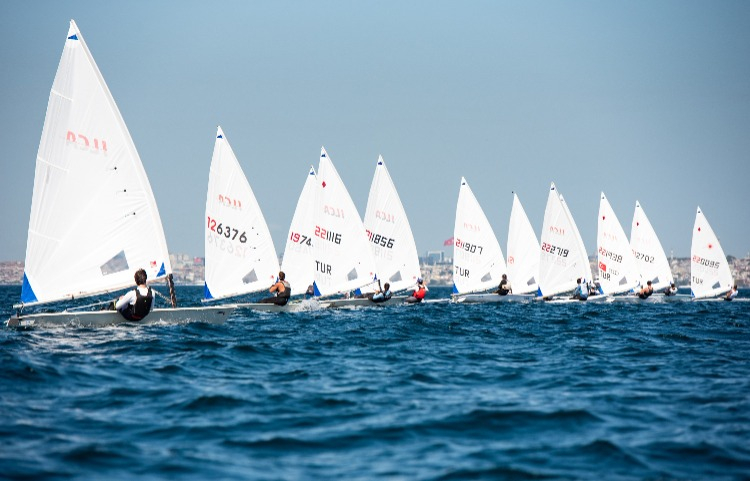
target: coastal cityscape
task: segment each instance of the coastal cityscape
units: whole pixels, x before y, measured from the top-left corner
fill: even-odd
[[[421,271],[426,284],[436,286],[452,286],[453,263],[451,258],[445,255],[443,251],[428,251],[419,257]],[[205,269],[205,258],[197,257],[179,253],[170,255],[175,285],[203,285]],[[750,285],[750,255],[740,258],[729,255],[727,259],[735,281],[741,289]],[[0,285],[21,285],[23,279],[24,261],[5,261],[0,263]],[[690,287],[690,257],[670,257],[669,261],[676,284],[681,287]],[[597,271],[597,257],[589,257],[593,273]]]

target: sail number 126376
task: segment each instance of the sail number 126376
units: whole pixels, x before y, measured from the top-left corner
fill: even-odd
[[[208,221],[207,228],[212,231],[228,239],[233,240],[239,240],[240,243],[246,243],[247,239],[246,232],[243,231],[240,235],[239,230],[232,227],[224,224],[209,216],[207,217]]]

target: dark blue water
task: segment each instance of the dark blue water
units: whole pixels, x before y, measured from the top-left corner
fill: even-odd
[[[286,314],[240,313],[222,325],[195,324],[100,328],[54,328],[0,332],[0,479],[283,479],[401,479],[405,480],[524,479],[684,479],[737,480],[750,478],[750,302],[687,302],[670,304],[545,304],[467,305],[440,304]],[[0,288],[3,320],[21,288]],[[201,296],[201,288],[178,288],[178,298],[194,302]],[[431,297],[448,296],[448,289],[430,289]]]

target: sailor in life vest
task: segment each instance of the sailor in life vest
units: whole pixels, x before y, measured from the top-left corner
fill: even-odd
[[[375,293],[371,293],[366,296],[375,303],[385,302],[392,298],[392,293],[390,289],[390,284],[385,282],[384,288],[380,285],[380,280],[378,280],[378,284],[379,288]]]
[[[258,302],[263,303],[270,303],[282,306],[288,303],[291,294],[291,286],[285,279],[285,273],[281,270],[278,274],[278,280],[270,287],[269,292],[274,294],[273,296],[262,299]]]
[[[411,303],[417,303],[422,302],[426,294],[427,289],[422,278],[420,276],[417,280],[417,285],[411,296],[406,298],[404,302]]]
[[[577,281],[577,285],[575,289],[573,294],[572,299],[576,299],[580,301],[587,301],[589,294],[589,290],[585,283],[582,285],[582,279],[578,277]]]
[[[642,288],[638,293],[638,297],[641,299],[646,299],[653,294],[653,292],[652,281],[648,280],[650,281],[647,281],[647,285]]]
[[[116,310],[126,319],[130,321],[139,321],[146,317],[151,311],[153,304],[153,295],[150,287],[146,286],[147,275],[144,269],[139,269],[134,276],[136,288],[121,296],[115,305]]]

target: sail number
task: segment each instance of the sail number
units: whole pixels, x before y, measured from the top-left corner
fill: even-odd
[[[655,259],[654,256],[652,256],[633,250],[633,253],[636,259],[637,260],[641,260],[648,263],[652,263],[653,264]]]
[[[208,229],[231,240],[238,240],[242,243],[246,243],[247,239],[246,232],[243,231],[240,235],[238,229],[231,228],[231,227],[220,222],[217,223],[217,220],[208,216]]]
[[[295,232],[291,232],[290,236],[290,240],[295,243],[311,246],[311,238],[307,236]]]
[[[541,246],[541,250],[546,253],[555,254],[562,257],[567,257],[569,253],[569,249],[567,249],[544,242],[543,242]]]
[[[385,236],[371,232],[370,230],[366,230],[369,240],[373,243],[379,246],[389,248],[393,248],[395,242],[393,238],[389,238]]]
[[[455,247],[470,253],[478,253],[481,255],[483,251],[483,246],[478,245],[465,242],[460,239],[456,238],[455,241]]]
[[[611,259],[613,261],[618,263],[622,263],[623,257],[622,259],[622,255],[620,255],[603,248],[604,247],[599,247],[599,254],[604,257],[607,258]]]
[[[718,269],[721,265],[719,261],[714,261],[700,257],[700,256],[695,255],[691,257],[693,262],[703,266],[713,269]]]
[[[342,237],[340,233],[336,233],[332,231],[326,229],[316,225],[314,233],[315,236],[328,241],[332,242],[336,244],[341,244]]]

